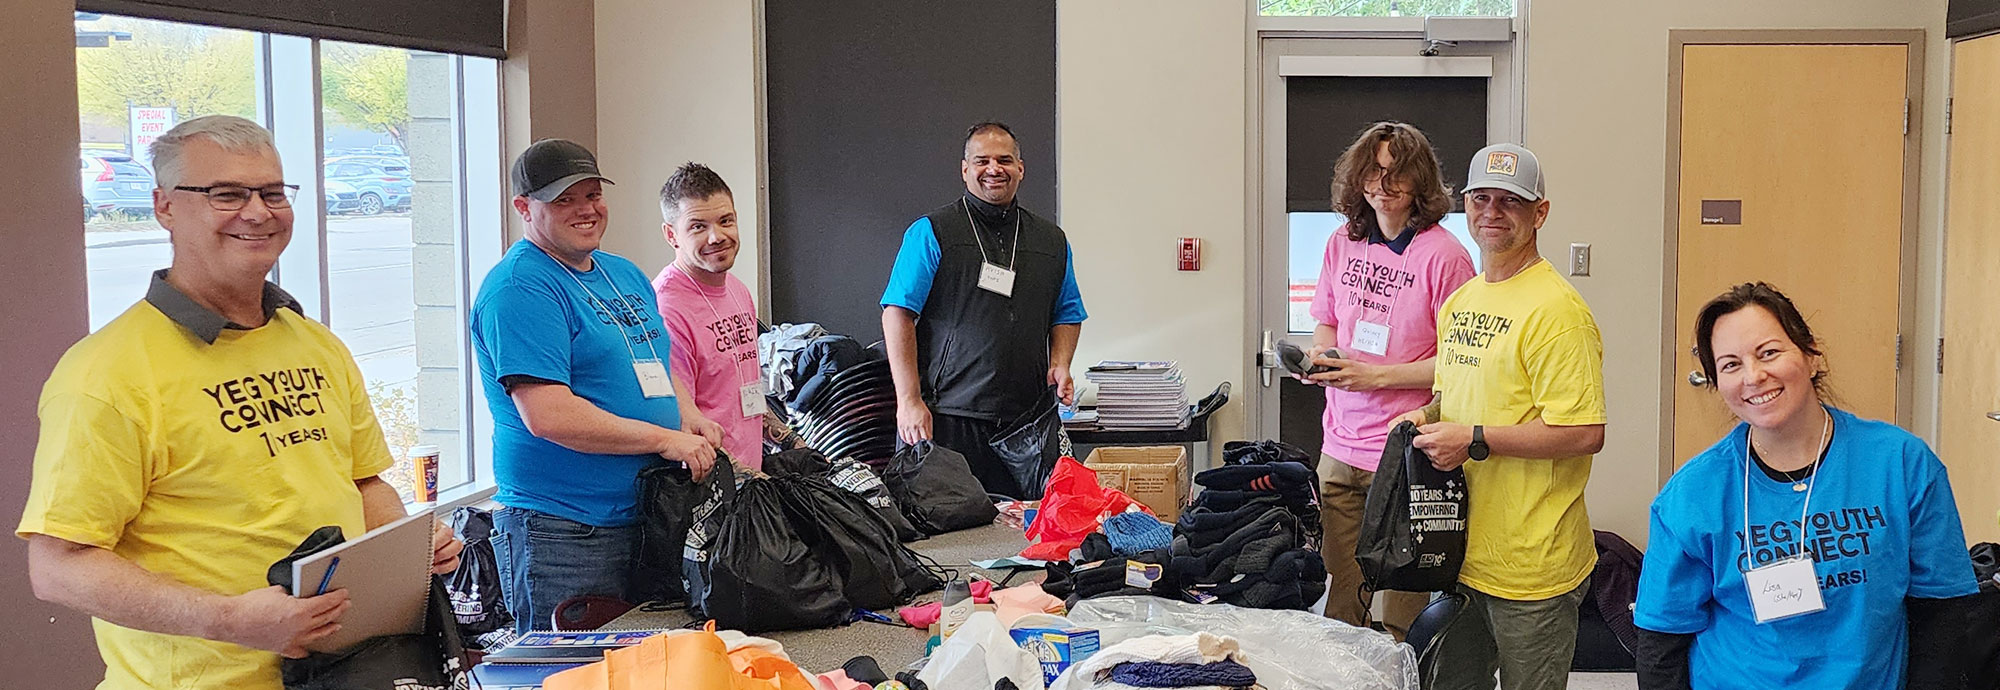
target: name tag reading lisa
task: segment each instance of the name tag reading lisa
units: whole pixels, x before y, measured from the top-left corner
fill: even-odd
[[[634,371],[641,388],[642,395],[646,398],[654,398],[671,397],[675,395],[669,372],[664,362],[658,359],[642,359],[633,361]]]
[[[977,284],[979,288],[1010,298],[1016,275],[1015,271],[990,263],[983,262]]]
[[[1391,329],[1385,324],[1357,321],[1350,346],[1354,349],[1373,355],[1381,356],[1385,354]]]
[[[1800,556],[1769,564],[1744,572],[1744,579],[1757,624],[1762,624],[1790,617],[1822,611],[1825,607],[1812,559]]]
[[[761,381],[755,381],[741,386],[740,395],[742,415],[746,418],[758,417],[764,415],[767,410],[765,395]]]

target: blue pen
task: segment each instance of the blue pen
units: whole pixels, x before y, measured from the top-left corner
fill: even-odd
[[[316,596],[325,594],[340,563],[340,557],[335,556],[331,558],[329,567],[325,572],[317,588],[315,595]]]

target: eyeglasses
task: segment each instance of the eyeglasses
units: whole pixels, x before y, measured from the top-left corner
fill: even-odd
[[[275,209],[290,208],[293,197],[300,187],[292,184],[278,184],[256,189],[230,185],[197,186],[174,186],[175,190],[192,192],[205,195],[213,208],[220,211],[237,211],[245,207],[253,195],[259,197],[267,208]]]

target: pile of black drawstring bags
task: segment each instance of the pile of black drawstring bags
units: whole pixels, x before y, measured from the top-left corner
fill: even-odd
[[[680,573],[689,611],[726,628],[750,632],[827,627],[850,622],[856,609],[889,609],[942,586],[942,579],[899,541],[895,527],[861,495],[835,485],[823,475],[794,473],[777,467],[772,474],[743,476],[721,455],[714,469],[703,482],[693,483],[683,468],[662,468],[641,474],[642,487],[660,492],[643,498],[647,539],[669,538],[677,531],[684,535]],[[669,550],[663,543],[642,549],[649,560]]]
[[[1196,474],[1195,481],[1205,488],[1174,525],[1174,537],[1162,578],[1154,585],[1154,593],[1199,603],[1218,601],[1244,607],[1278,609],[1306,609],[1324,593],[1325,573],[1319,550],[1320,537],[1315,455],[1277,441],[1236,442],[1224,446],[1225,465]]]

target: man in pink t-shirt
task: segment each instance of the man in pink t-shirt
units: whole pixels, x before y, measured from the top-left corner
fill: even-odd
[[[1429,403],[1432,393],[1432,360],[1437,352],[1436,315],[1448,296],[1476,273],[1467,250],[1437,222],[1450,210],[1437,159],[1423,133],[1406,124],[1383,121],[1367,128],[1336,164],[1333,206],[1350,221],[1328,241],[1310,313],[1318,323],[1314,335],[1315,363],[1335,370],[1310,376],[1308,382],[1327,387],[1319,475],[1322,501],[1323,559],[1332,578],[1324,614],[1354,625],[1369,625],[1371,593],[1363,589],[1355,551],[1365,500],[1394,416]],[[1400,637],[1426,600],[1421,594],[1390,592],[1380,621]]]
[[[653,281],[660,310],[672,344],[670,361],[671,375],[686,387],[695,409],[724,428],[723,450],[745,467],[761,469],[764,405],[758,354],[758,318],[748,287],[730,274],[739,249],[737,219],[732,192],[720,176],[706,166],[690,162],[677,169],[662,186],[663,234],[676,251],[675,259]],[[689,401],[680,401],[685,417]]]

